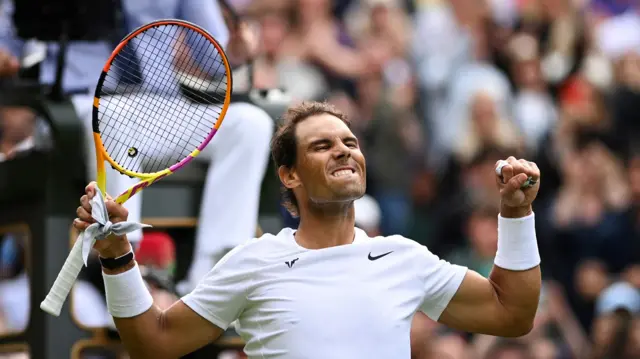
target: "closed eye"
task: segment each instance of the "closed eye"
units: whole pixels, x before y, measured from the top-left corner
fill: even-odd
[[[331,140],[325,139],[319,139],[321,140],[314,141],[310,144],[309,148],[314,151],[318,152],[327,150],[331,148],[332,144]]]
[[[358,142],[356,138],[352,137],[349,137],[343,140],[343,141],[347,147],[352,148],[358,148]]]

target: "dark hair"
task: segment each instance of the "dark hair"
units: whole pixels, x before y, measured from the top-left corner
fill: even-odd
[[[300,104],[289,108],[282,117],[281,124],[275,134],[271,142],[271,154],[276,170],[283,166],[290,168],[294,167],[297,159],[297,147],[296,128],[299,123],[310,117],[323,114],[328,114],[336,117],[341,120],[350,128],[351,124],[345,114],[332,105],[326,102],[303,102]],[[283,206],[294,216],[298,217],[298,203],[292,190],[282,186],[282,194]]]

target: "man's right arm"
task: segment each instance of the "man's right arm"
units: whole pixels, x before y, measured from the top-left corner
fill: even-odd
[[[163,311],[155,305],[134,258],[114,269],[103,268],[103,276],[108,310],[113,317],[121,339],[131,358],[138,359],[148,358],[152,359],[175,358],[183,356],[200,348],[217,339],[230,324],[239,317],[247,304],[248,280],[250,269],[244,254],[236,255],[244,248],[240,245],[222,258],[197,286],[195,290]],[[94,246],[102,258],[119,258],[131,252],[131,246],[126,237],[112,235],[107,238],[96,242]],[[80,231],[84,231],[93,222],[91,200],[96,194],[96,185],[94,181],[85,188],[86,193],[81,199],[73,226]],[[113,223],[127,221],[128,210],[108,197],[105,205]]]
[[[162,311],[154,304],[145,312],[137,316],[129,318],[120,318],[114,317],[114,321],[119,333],[120,338],[131,358],[135,359],[148,358],[160,359],[165,358],[178,358],[194,351],[214,341],[223,333],[222,329],[208,321],[188,307],[182,300],[178,300],[170,307]],[[103,269],[104,275],[116,277],[126,270],[134,270],[135,262],[132,261],[130,265],[121,269],[121,271],[111,271]]]
[[[121,339],[132,358],[151,358],[156,359],[181,357],[198,349],[216,340],[232,322],[238,318],[246,305],[249,272],[242,269],[243,255],[237,255],[244,246],[239,246],[224,256],[203,279],[193,291],[164,311],[160,310],[155,304],[141,314],[129,318],[118,314],[127,310],[124,306],[134,306],[147,300],[146,294],[138,296],[134,294],[143,282],[134,260],[119,270],[111,271],[103,269],[108,308],[113,317]],[[132,273],[137,275],[132,279]]]
[[[181,357],[207,345],[217,339],[242,312],[247,304],[248,278],[251,274],[246,265],[245,256],[240,253],[244,246],[240,246],[227,253],[203,279],[194,290],[165,310],[160,310],[151,300],[134,260],[118,270],[102,269],[109,311],[113,317],[121,339],[132,358],[149,358],[156,359]],[[125,314],[129,309],[142,314],[133,316]],[[129,245],[127,241],[120,253],[127,253]]]

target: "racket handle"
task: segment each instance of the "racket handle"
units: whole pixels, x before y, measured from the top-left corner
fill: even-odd
[[[48,294],[40,306],[43,311],[54,316],[59,316],[62,308],[84,264],[82,256],[82,241],[80,236],[76,241],[71,251]]]

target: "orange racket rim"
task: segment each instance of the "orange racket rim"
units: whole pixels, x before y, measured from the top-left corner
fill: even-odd
[[[117,45],[106,62],[104,66],[94,94],[93,115],[93,124],[92,124],[96,149],[102,153],[105,160],[114,168],[118,171],[126,175],[136,177],[142,179],[149,179],[160,176],[173,173],[199,154],[202,149],[210,142],[214,135],[220,127],[226,115],[231,99],[233,84],[231,67],[225,52],[215,38],[205,30],[199,26],[184,20],[172,19],[165,19],[163,20],[157,20],[141,26],[130,33]],[[103,144],[98,125],[98,113],[101,97],[101,93],[106,76],[112,64],[116,58],[128,43],[139,35],[151,28],[171,25],[180,26],[196,32],[206,38],[216,49],[220,55],[225,69],[225,74],[227,78],[227,86],[225,92],[224,101],[218,118],[206,139],[199,147],[195,149],[185,158],[169,168],[150,173],[131,171],[123,167],[115,161],[107,151]]]

